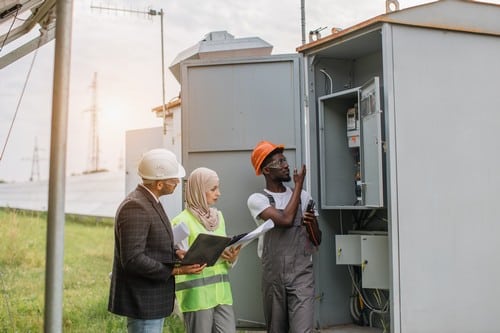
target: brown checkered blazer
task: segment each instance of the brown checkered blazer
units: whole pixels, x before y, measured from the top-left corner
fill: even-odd
[[[172,274],[174,258],[173,236],[170,222],[161,204],[156,202],[155,198],[143,186],[139,186],[128,195],[118,208],[115,219],[115,242],[114,257],[109,298],[108,310],[113,313],[128,317],[140,319],[157,319],[169,316],[173,309],[175,293],[175,283]]]

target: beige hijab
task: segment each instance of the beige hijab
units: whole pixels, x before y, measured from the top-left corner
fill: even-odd
[[[215,171],[204,167],[200,167],[192,171],[187,181],[186,190],[186,204],[187,208],[193,215],[197,217],[200,223],[209,231],[215,230],[219,224],[219,218],[218,209],[208,206],[206,198],[206,193],[215,186],[219,184],[219,179]]]

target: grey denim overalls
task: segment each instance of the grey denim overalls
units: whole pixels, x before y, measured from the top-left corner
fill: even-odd
[[[306,229],[303,225],[301,204],[299,204],[293,225],[289,227],[275,227],[267,232],[264,237],[262,260],[263,269],[262,286],[264,309],[268,333],[303,333],[312,331],[314,318],[314,283],[312,254],[316,249],[309,240]],[[269,193],[263,192],[274,207],[274,198]]]

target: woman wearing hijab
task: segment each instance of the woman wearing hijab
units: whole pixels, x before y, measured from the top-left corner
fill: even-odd
[[[213,266],[205,268],[200,274],[176,276],[176,295],[180,310],[183,314],[187,333],[209,333],[218,332],[222,333],[235,332],[236,326],[234,312],[232,306],[232,294],[228,275],[228,271],[236,260],[240,250],[241,246],[227,248]],[[188,249],[200,233],[209,233],[226,237],[225,223],[222,213],[212,206],[216,203],[220,195],[219,179],[215,171],[202,167],[193,170],[188,179],[185,190],[186,208],[171,221],[174,226],[182,222],[186,224],[190,232],[189,236],[184,240],[182,246],[184,250]]]

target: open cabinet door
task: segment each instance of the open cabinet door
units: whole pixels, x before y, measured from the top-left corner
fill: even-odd
[[[379,78],[375,77],[362,86],[360,90],[360,111],[362,135],[361,136],[361,159],[363,162],[361,165],[361,176],[363,191],[364,205],[368,207],[383,207],[383,186],[382,163],[381,119]]]

